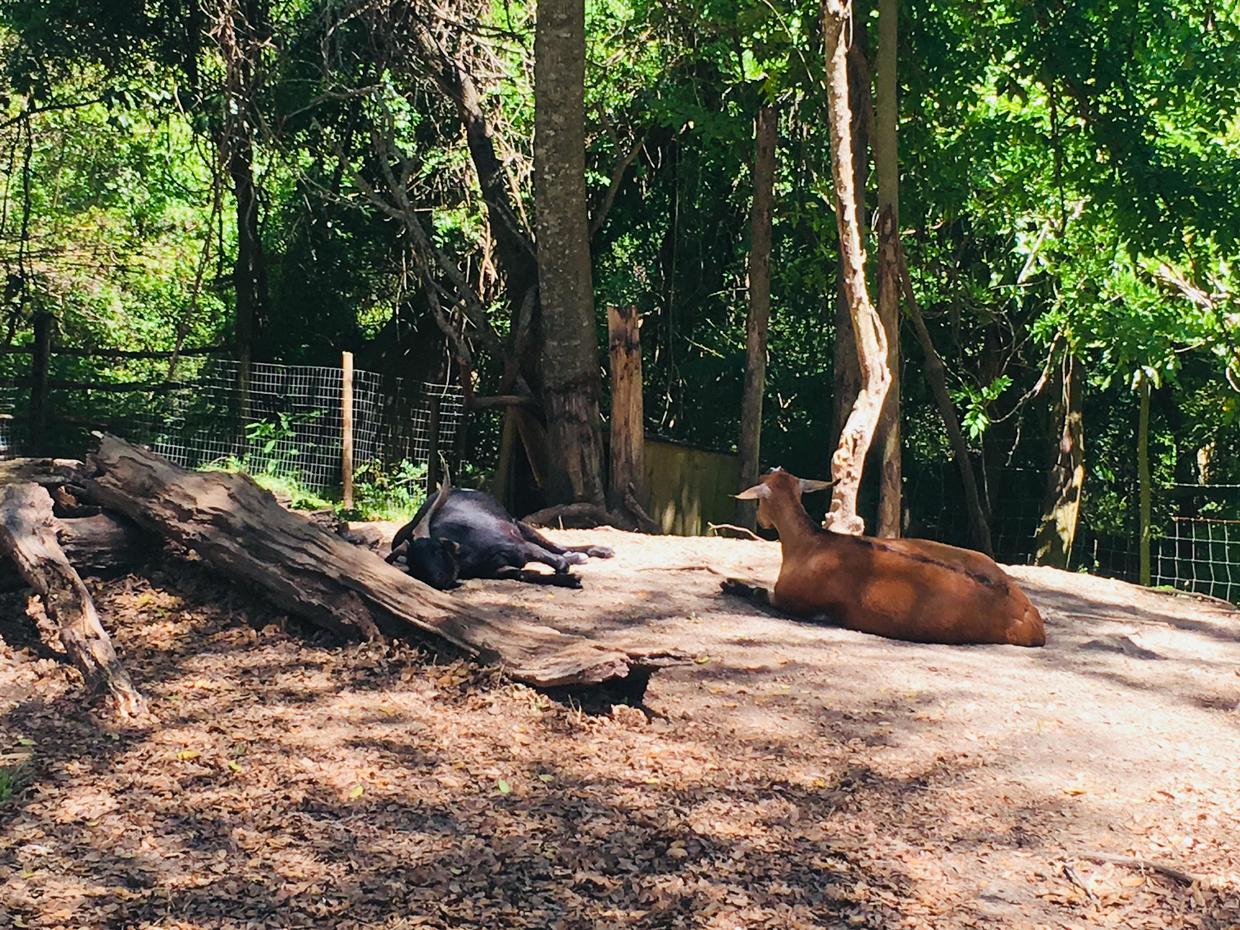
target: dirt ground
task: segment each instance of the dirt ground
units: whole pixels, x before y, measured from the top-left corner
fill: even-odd
[[[150,728],[104,729],[78,703],[77,679],[26,616],[24,595],[0,597],[0,763],[17,775],[16,795],[0,809],[0,927],[76,928],[689,928],[1240,927],[1240,615],[1222,606],[1051,569],[1012,569],[1048,620],[1047,648],[923,646],[773,617],[718,594],[718,572],[774,580],[778,546],[736,540],[653,538],[597,530],[553,534],[567,541],[606,541],[618,557],[582,566],[583,591],[470,581],[455,596],[482,609],[508,611],[598,638],[635,640],[687,649],[697,661],[654,676],[647,707],[595,714],[505,681],[494,672],[408,645],[339,645],[305,630],[193,563],[168,558],[129,578],[90,583],[108,628],[160,722]],[[1192,884],[1136,866],[1140,858],[1190,873]]]

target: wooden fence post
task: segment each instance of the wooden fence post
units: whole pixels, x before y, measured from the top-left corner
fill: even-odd
[[[625,508],[625,495],[630,492],[643,508],[647,502],[644,473],[644,419],[642,365],[639,331],[639,315],[636,306],[617,307],[611,305],[608,310],[612,408],[610,431],[610,484],[609,504],[614,508]]]
[[[428,451],[427,490],[429,496],[440,482],[440,441],[439,434],[440,430],[442,399],[441,395],[432,395],[429,404],[428,429]]]
[[[52,315],[45,311],[39,311],[33,317],[34,342],[30,403],[30,433],[31,455],[40,456],[48,454],[47,441],[48,411],[48,383],[50,364],[52,328]]]
[[[353,476],[354,472],[353,455],[353,353],[344,350],[342,357],[341,391],[342,429],[342,491],[344,509],[353,509]]]

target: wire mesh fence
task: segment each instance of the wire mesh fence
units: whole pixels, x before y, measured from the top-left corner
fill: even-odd
[[[1240,603],[1240,484],[1173,484],[1156,487],[1151,530],[1151,583],[1204,594]],[[1079,523],[1068,568],[1133,582],[1140,582],[1140,533],[1136,488],[1087,477]],[[1036,555],[1034,538],[1041,519],[1046,473],[1036,468],[1011,466],[992,470],[986,476],[993,505],[990,514],[991,537],[997,561],[1010,564],[1032,564]],[[971,545],[959,481],[951,464],[911,463],[906,469],[908,498],[925,511],[911,525],[909,534],[970,547]]]
[[[90,446],[90,431],[101,429],[144,444],[186,468],[222,463],[295,478],[304,488],[322,492],[340,487],[342,475],[343,389],[341,368],[254,363],[246,382],[238,361],[221,358],[186,359],[178,381],[151,382],[150,389],[118,392],[111,388],[52,388],[45,446],[58,455],[81,456]],[[462,419],[465,398],[457,385],[420,382],[366,371],[354,371],[352,383],[354,468],[392,467],[404,462],[423,465],[440,452],[449,455]],[[29,443],[27,392],[15,387],[0,386],[0,454],[25,454]],[[132,364],[123,377],[134,378]]]
[[[1169,533],[1155,541],[1152,557],[1152,579],[1154,584],[1188,589],[1234,602],[1240,602],[1240,521],[1221,519],[1172,517]]]

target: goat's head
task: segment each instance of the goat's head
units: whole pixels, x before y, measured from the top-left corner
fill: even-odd
[[[437,538],[417,538],[409,541],[408,548],[405,555],[408,574],[439,590],[446,590],[458,586],[458,555],[461,547],[454,541]]]
[[[801,495],[825,489],[833,485],[832,481],[800,479],[781,468],[777,467],[772,469],[760,479],[759,483],[734,496],[740,500],[758,500],[758,525],[768,528],[774,525],[774,503],[778,501],[798,501]]]

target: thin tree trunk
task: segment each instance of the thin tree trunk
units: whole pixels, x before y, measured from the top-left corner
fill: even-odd
[[[746,328],[746,366],[739,443],[740,487],[748,487],[756,482],[760,466],[760,459],[763,401],[766,376],[768,331],[770,314],[770,259],[772,236],[773,197],[778,129],[778,111],[771,104],[759,108],[756,123],[753,180],[754,187],[751,217],[751,240],[748,267],[749,304]],[[750,529],[756,527],[756,510],[750,503],[738,501],[735,520]]]
[[[235,295],[235,317],[234,332],[239,364],[237,385],[242,419],[248,416],[248,399],[256,335],[263,319],[267,296],[266,272],[259,229],[258,192],[254,174],[254,140],[257,129],[256,100],[261,37],[265,17],[260,0],[228,0],[221,7],[213,33],[224,64],[224,111],[221,147],[233,189],[236,211],[237,251],[233,272]]]
[[[1035,537],[1035,560],[1037,564],[1067,569],[1078,525],[1082,491],[1085,477],[1083,417],[1083,374],[1081,365],[1069,349],[1065,349],[1056,380],[1058,392],[1054,405],[1054,425],[1059,434],[1054,463],[1051,468],[1041,521]]]
[[[537,13],[535,41],[535,129],[534,150],[540,290],[543,308],[543,358],[544,404],[550,450],[547,495],[552,504],[583,501],[602,505],[604,498],[599,400],[601,384],[592,282],[584,162],[584,0],[541,0]]]
[[[869,125],[865,116],[871,111],[868,69],[864,68],[866,53],[864,46],[864,30],[850,30],[850,46],[847,52],[853,159],[853,186],[859,237],[863,243],[867,236],[866,188],[868,171]],[[845,258],[841,249],[837,267],[833,359],[833,423],[832,440],[837,444],[860,390],[861,383],[856,344],[852,329],[850,308],[844,281],[846,274]]]
[[[1151,582],[1151,480],[1149,458],[1149,429],[1151,386],[1150,379],[1143,373],[1140,377],[1139,392],[1139,412],[1137,457],[1139,488],[1139,583],[1148,586]]]
[[[833,493],[825,525],[836,532],[861,533],[865,524],[857,513],[857,497],[866,455],[871,444],[891,378],[886,365],[887,349],[882,323],[870,301],[865,278],[865,254],[859,230],[853,180],[853,159],[846,46],[841,41],[852,10],[848,0],[824,0],[822,14],[828,65],[828,104],[838,235],[845,268],[844,283],[850,310],[850,322],[857,349],[861,389],[848,417],[832,460]]]
[[[874,159],[878,182],[878,311],[887,339],[887,366],[891,376],[891,384],[885,399],[877,435],[881,464],[876,536],[897,537],[901,534],[902,494],[900,367],[899,260],[898,249],[899,227],[899,205],[897,61],[897,36],[898,0],[879,0],[879,34],[876,82],[876,130],[873,143]]]
[[[912,287],[902,249],[897,240],[897,257],[899,264],[899,278],[904,293],[906,310],[922,349],[925,360],[925,376],[940,412],[961,477],[972,541],[975,548],[989,556],[994,554],[988,522],[981,501],[976,477],[965,438],[947,386],[944,366],[927,329]]]

